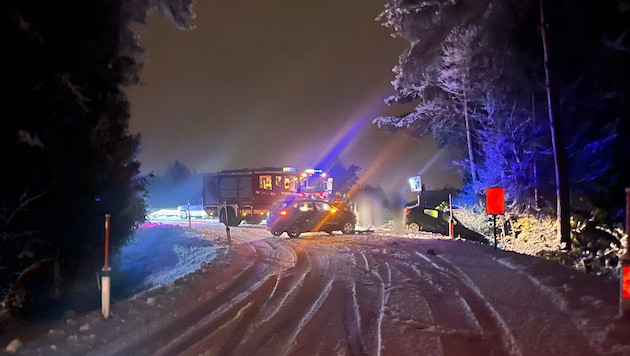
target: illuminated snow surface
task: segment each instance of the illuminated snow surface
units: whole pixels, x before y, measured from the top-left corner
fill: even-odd
[[[262,226],[239,226],[230,229],[231,245],[227,245],[226,228],[215,220],[184,220],[163,217],[145,225],[137,234],[135,243],[124,248],[116,265],[129,283],[125,292],[132,296],[112,304],[110,318],[104,319],[100,310],[87,313],[39,328],[25,330],[11,346],[23,355],[73,354],[112,355],[460,355],[630,355],[630,322],[616,318],[619,311],[619,283],[601,280],[551,262],[466,241],[454,240],[427,233],[394,232],[379,228],[372,234],[338,235],[307,233],[296,239],[272,237]]]
[[[154,222],[145,224],[142,229],[137,231],[131,243],[123,247],[121,251],[113,257],[113,264],[112,269],[125,277],[126,290],[120,290],[121,294],[130,296],[139,292],[156,288],[166,285],[199,269],[202,262],[210,262],[216,255],[216,250],[210,240],[204,238],[197,232],[184,226],[176,225],[159,225]]]

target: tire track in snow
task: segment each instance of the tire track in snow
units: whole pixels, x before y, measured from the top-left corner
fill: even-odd
[[[233,306],[235,298],[242,300],[253,293],[261,286],[270,281],[275,282],[275,277],[260,279],[260,275],[270,277],[269,266],[265,261],[266,251],[272,251],[266,243],[248,242],[238,246],[230,258],[235,258],[240,261],[247,260],[247,264],[243,265],[243,269],[217,287],[215,291],[206,293],[207,302],[176,316],[174,320],[162,327],[157,322],[155,327],[149,326],[136,336],[133,344],[108,345],[103,349],[103,354],[132,354],[137,355],[154,353],[168,345],[173,348],[181,340],[186,340],[191,337],[194,342],[197,328],[203,330],[205,325],[221,315],[217,311],[225,312]],[[248,258],[242,256],[253,256]]]
[[[262,319],[262,323],[266,323],[276,315],[286,305],[288,300],[294,298],[304,285],[304,281],[311,272],[311,267],[307,267],[307,269],[302,273],[300,273],[298,279],[290,284],[288,290],[281,299],[272,310]],[[279,278],[276,287],[281,283],[279,282],[287,283],[287,282]]]
[[[364,267],[365,270],[369,270],[369,264],[364,252],[361,252],[361,255],[364,261],[365,266]]]
[[[153,355],[172,355],[184,353],[199,354],[194,352],[194,348],[204,349],[198,345],[217,345],[222,344],[226,347],[232,347],[234,343],[238,344],[247,327],[238,328],[237,322],[248,325],[243,319],[249,320],[257,313],[261,306],[261,301],[266,300],[277,281],[277,275],[270,275],[254,284],[247,284],[248,288],[231,298],[229,303],[210,303],[206,305],[215,308],[194,325],[188,328],[178,336],[172,339],[168,344],[156,351]]]
[[[385,294],[379,311],[380,323],[378,338],[383,341],[373,354],[416,354],[439,355],[444,354],[439,339],[439,335],[425,332],[435,324],[430,307],[425,297],[426,287],[419,279],[418,275],[410,270],[410,255],[407,251],[397,250],[385,250],[378,255],[379,263],[388,269],[381,274],[385,283],[377,283],[385,288]]]
[[[266,333],[258,330],[263,326],[268,327],[274,324],[272,320],[280,313],[289,301],[296,296],[299,290],[303,287],[305,279],[311,272],[312,267],[307,255],[300,260],[301,265],[295,268],[301,272],[282,272],[279,274],[275,284],[268,298],[266,299],[256,320],[251,322],[246,331],[243,337],[235,348],[236,354],[246,354],[256,348],[250,346],[259,344],[266,340]],[[298,261],[296,251],[290,247],[279,245],[286,251],[290,251],[290,254],[295,256],[294,260]]]
[[[361,347],[363,350],[373,350],[365,353],[372,355],[381,355],[384,341],[383,334],[383,323],[385,316],[391,285],[392,276],[390,266],[387,260],[383,263],[374,261],[375,257],[386,253],[381,249],[371,249],[371,253],[369,257],[365,251],[361,250],[352,255],[351,262],[354,269],[360,272],[359,276],[354,276],[352,284],[353,305],[350,305],[354,311]],[[364,307],[360,308],[362,304],[358,297],[358,287],[361,287],[362,291],[361,295],[368,295],[367,300],[364,300]],[[369,335],[375,336],[375,340],[365,337]],[[378,273],[381,266],[385,269],[382,273]],[[358,254],[359,258],[353,257]],[[362,283],[356,283],[357,280]]]
[[[363,321],[361,305],[359,298],[358,285],[357,280],[360,280],[366,276],[373,276],[374,272],[370,270],[370,264],[364,251],[353,251],[348,248],[345,252],[350,252],[349,256],[350,264],[348,274],[345,278],[349,279],[345,282],[349,295],[343,304],[350,308],[352,312],[352,316],[345,314],[344,320],[349,347],[354,354],[359,355],[363,355],[367,353],[365,350],[367,346],[366,340],[364,340],[364,334],[369,333],[368,328],[363,327]],[[357,271],[361,271],[358,277],[353,275]],[[378,312],[375,319],[378,320]],[[362,286],[367,286],[363,282]],[[367,318],[365,322],[370,322]],[[361,260],[362,264],[358,264]]]
[[[414,265],[411,269],[421,278],[427,280],[428,283],[434,287],[436,292],[440,294],[438,305],[432,305],[438,319],[446,321],[454,326],[441,326],[441,332],[454,334],[459,333],[471,336],[476,335],[481,337],[483,333],[483,329],[477,316],[481,312],[487,312],[485,308],[478,310],[476,314],[471,305],[471,301],[466,296],[466,291],[462,291],[460,287],[459,279],[453,278],[453,274],[449,271],[431,261],[427,256],[415,250],[415,255],[427,262],[437,273],[427,274],[420,270]],[[447,307],[442,306],[447,303]],[[443,299],[448,296],[448,299]]]
[[[399,315],[392,315],[393,319],[399,323],[406,324],[408,329],[415,331],[421,335],[407,335],[409,345],[422,344],[434,354],[459,354],[473,347],[483,354],[490,354],[496,351],[496,344],[500,345],[501,339],[484,334],[483,329],[479,322],[478,318],[492,319],[485,307],[481,307],[477,301],[477,297],[468,292],[467,288],[462,291],[462,284],[449,273],[426,256],[416,250],[399,250],[394,254],[396,259],[392,261],[395,268],[403,277],[396,278],[398,296],[393,302],[398,308]],[[409,304],[409,298],[413,298],[416,294],[418,299],[414,306]],[[485,326],[490,330],[497,325],[492,322]],[[428,335],[433,335],[437,339],[431,339]],[[414,256],[421,259],[416,262]],[[412,308],[404,310],[405,306]],[[404,296],[401,301],[400,294]]]
[[[437,265],[426,256],[420,253],[417,253],[418,256],[430,262],[437,269],[449,275],[453,278],[462,282],[477,298],[476,302],[491,314],[492,318],[497,325],[498,329],[501,333],[501,343],[505,352],[510,355],[518,356],[522,356],[522,353],[515,338],[510,329],[507,323],[494,307],[489,303],[484,295],[474,282],[457,266],[452,263],[442,256],[436,255],[435,257],[439,259],[448,266],[448,269]],[[480,325],[486,325],[488,321],[481,315],[475,312]],[[491,327],[491,325],[487,325],[492,329],[496,329]],[[454,270],[456,273],[451,272]],[[475,308],[475,311],[479,310]]]
[[[134,331],[132,341],[112,344],[106,344],[102,347],[91,351],[96,354],[108,355],[113,354],[148,354],[164,345],[165,341],[175,338],[181,334],[181,330],[192,327],[213,310],[205,305],[197,305],[194,309],[185,310],[181,315],[169,314],[166,319],[170,321],[164,326],[164,320],[155,320],[144,325],[144,328]],[[256,268],[262,257],[252,243],[246,241],[230,254],[232,258],[248,261],[245,265],[238,265],[239,269],[232,278],[227,279],[216,287],[214,291],[207,292],[204,297],[216,300],[224,297],[224,293],[228,293],[232,290],[239,288],[239,284],[245,284],[255,273]]]
[[[497,329],[497,322],[493,314],[482,300],[468,288],[468,284],[461,283],[457,275],[436,263],[415,249],[406,251],[399,249],[393,252],[384,251],[383,259],[392,263],[391,267],[401,276],[395,276],[396,284],[391,290],[395,299],[390,312],[392,322],[407,324],[408,330],[418,330],[421,334],[434,335],[442,339],[442,348],[428,339],[403,333],[408,343],[403,350],[408,350],[415,345],[422,344],[428,348],[419,350],[419,352],[435,354],[456,354],[467,351],[472,346],[471,341],[476,340],[477,350],[486,350],[488,354],[498,351],[496,345],[501,345],[503,338],[495,336],[493,331]],[[431,268],[425,271],[419,268],[413,261],[412,255],[419,257]],[[419,299],[415,307],[407,302],[418,293]],[[432,310],[426,310],[422,307],[424,298],[428,298],[426,306]],[[399,336],[388,334],[389,338],[397,336],[400,344],[404,341]],[[410,316],[408,312],[415,312],[417,317]],[[491,332],[483,334],[484,329]],[[399,315],[395,314],[397,307]],[[390,334],[393,328],[388,328]],[[390,346],[387,352],[392,352]],[[467,288],[461,289],[462,285]],[[401,295],[405,296],[400,300]]]
[[[360,306],[359,301],[357,295],[357,283],[353,278],[351,285],[351,292],[353,304],[353,310],[355,315],[356,323],[357,330],[360,335],[362,329],[361,324],[361,319]],[[369,268],[369,264],[366,257],[364,251],[359,253],[362,258],[364,262],[364,266],[359,268],[357,261],[356,254],[351,254],[351,261],[354,266],[362,270],[367,271]]]
[[[387,275],[387,280],[384,280],[380,274],[376,271],[372,271],[372,275],[380,282],[380,307],[378,315],[377,328],[377,340],[376,355],[380,356],[383,348],[383,335],[382,329],[383,321],[385,313],[385,309],[389,296],[389,289],[391,286],[391,271],[389,263],[385,262],[386,269]]]
[[[361,317],[359,305],[357,295],[357,291],[356,284],[354,281],[351,285],[352,304],[355,317],[357,334],[358,333],[360,336],[362,330],[361,325]]]
[[[360,355],[365,354],[365,349],[364,343],[362,338],[361,317],[359,304],[357,296],[357,292],[356,283],[353,281],[350,286],[350,295],[352,299],[351,304],[353,312],[353,316],[352,320],[346,321],[347,327],[346,325],[349,343],[354,353],[355,354]]]
[[[332,288],[333,280],[329,280],[324,289],[319,295],[299,321],[297,327],[293,329],[292,333],[291,333],[286,342],[287,342],[286,346],[283,349],[282,355],[289,355],[295,346],[295,342],[298,335],[304,328],[308,322],[312,319],[314,315],[319,309],[329,295]]]
[[[591,336],[593,330],[588,328],[592,325],[581,321],[577,311],[570,308],[568,300],[564,297],[562,293],[555,289],[546,285],[534,275],[524,272],[523,268],[520,268],[504,259],[496,258],[494,260],[499,264],[523,277],[529,281],[545,295],[548,297],[548,303],[552,304],[556,309],[567,315],[570,321],[573,325],[582,335],[584,341],[574,340],[571,345],[576,348],[584,350],[587,348],[579,344],[583,342],[588,344],[594,351],[601,355],[617,353],[627,355],[629,350],[607,350],[603,339],[599,338],[595,338]],[[605,320],[600,328],[605,329],[605,327],[610,325],[610,320]],[[547,324],[553,324],[554,320],[548,320]]]
[[[232,306],[228,304],[219,306],[217,310],[199,323],[200,327],[194,332],[194,336],[190,336],[184,340],[178,340],[174,342],[175,347],[167,349],[164,355],[174,354],[186,351],[186,354],[197,355],[204,351],[207,345],[223,346],[218,350],[218,354],[230,353],[256,334],[256,329],[270,317],[260,322],[261,312],[271,307],[276,297],[281,299],[277,303],[276,312],[280,309],[284,301],[291,296],[290,292],[283,295],[276,295],[280,287],[286,267],[294,268],[298,259],[296,252],[292,247],[276,243],[271,244],[266,241],[257,241],[254,245],[260,257],[260,261],[270,265],[283,267],[274,274],[260,273],[256,274],[264,278],[231,299]],[[298,276],[298,285],[310,271],[310,260],[306,257],[306,271]],[[192,345],[190,349],[181,349],[188,345]]]
[[[291,355],[369,355],[361,340],[361,334],[357,329],[355,316],[351,308],[352,298],[347,280],[340,278],[335,278],[332,282],[331,290],[321,304],[296,337],[291,350]]]
[[[316,268],[309,253],[300,248],[292,247],[298,256],[295,268],[282,274],[278,284],[275,300],[266,302],[265,309],[274,308],[268,313],[264,309],[250,327],[250,332],[248,332],[240,343],[236,345],[234,354],[242,354],[257,353],[273,355],[280,354],[288,347],[286,343],[287,333],[290,335],[297,326],[296,317],[294,310],[304,310],[308,308],[313,298],[321,293],[325,281],[317,269],[318,273],[313,272]]]

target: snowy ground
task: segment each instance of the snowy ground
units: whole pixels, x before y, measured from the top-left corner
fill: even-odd
[[[274,238],[261,226],[241,226],[230,229],[232,244],[227,244],[225,227],[214,220],[191,220],[163,219],[145,225],[136,237],[136,241],[121,253],[119,268],[129,281],[127,292],[132,294],[142,289],[148,290],[113,305],[111,317],[105,320],[99,311],[70,317],[64,322],[18,333],[8,349],[24,343],[16,352],[25,355],[76,354],[117,355],[121,354],[184,355],[350,355],[354,354],[383,355],[412,354],[441,355],[630,355],[630,322],[617,318],[619,286],[550,262],[465,241],[455,241],[432,234],[394,233],[386,228],[371,234],[329,236],[310,232],[297,239]]]
[[[221,232],[226,228],[216,219],[201,219],[197,218],[185,219],[179,218],[177,209],[160,209],[151,213],[148,220],[135,234],[130,243],[117,254],[112,257],[112,293],[114,299],[128,298],[140,292],[155,289],[173,282],[200,269],[202,262],[210,263],[217,253],[216,246],[221,246],[226,242],[215,236],[205,236],[199,233],[199,229],[208,228]],[[252,228],[264,226],[264,222],[257,225],[242,224],[239,228]]]
[[[216,256],[216,249],[210,241],[199,236],[199,234],[185,226],[181,226],[177,224],[158,224],[154,222],[144,224],[142,229],[137,231],[131,243],[123,248],[119,253],[113,256],[112,271],[112,277],[115,282],[113,286],[114,297],[126,298],[142,291],[149,290],[166,285],[199,269],[203,261],[208,262]]]

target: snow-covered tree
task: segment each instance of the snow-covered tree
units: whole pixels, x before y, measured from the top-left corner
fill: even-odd
[[[407,115],[376,118],[373,122],[383,129],[402,129],[418,138],[429,134],[435,137],[439,145],[462,147],[467,153],[468,159],[462,164],[471,177],[473,190],[481,194],[487,183],[478,181],[477,161],[483,162],[486,158],[479,151],[482,145],[478,131],[487,119],[486,106],[490,93],[504,74],[505,59],[509,58],[507,40],[512,24],[505,20],[506,10],[500,3],[484,2],[466,5],[450,10],[451,2],[424,2],[406,11],[418,17],[418,11],[431,11],[432,15],[425,30],[426,38],[404,31],[404,37],[414,39],[409,50],[405,51],[400,58],[401,64],[394,69],[397,75],[393,85],[398,93],[387,99],[390,104],[412,100],[416,103],[415,110]],[[380,18],[387,18],[386,26],[404,28],[395,21],[409,21],[396,16],[399,12],[386,10]],[[494,100],[495,106],[507,104]],[[463,16],[460,22],[451,16]]]
[[[620,145],[619,133],[630,131],[621,117],[627,116],[629,104],[628,97],[628,66],[621,64],[628,53],[627,26],[630,14],[623,2],[605,1],[600,4],[579,1],[549,2],[551,23],[544,26],[549,35],[548,48],[541,44],[539,0],[481,1],[397,1],[391,0],[377,20],[393,31],[392,36],[404,38],[411,45],[400,56],[392,83],[395,93],[385,100],[389,105],[414,102],[414,110],[401,115],[374,119],[374,123],[386,130],[398,130],[417,137],[432,134],[440,145],[453,144],[467,151],[468,161],[460,162],[472,179],[470,188],[477,192],[485,186],[504,185],[511,203],[522,206],[538,205],[542,200],[553,201],[557,184],[550,184],[558,174],[556,168],[568,166],[572,192],[601,198],[611,196],[603,193],[618,183],[611,171],[616,165],[611,147],[619,147],[621,152],[630,152],[629,145]],[[555,79],[558,103],[557,115],[551,116],[546,109],[545,71],[550,69]],[[567,164],[554,162],[554,152],[567,149],[569,160]],[[549,67],[544,67],[543,49],[548,50]],[[474,184],[476,171],[478,183]],[[569,202],[562,203],[568,209]]]

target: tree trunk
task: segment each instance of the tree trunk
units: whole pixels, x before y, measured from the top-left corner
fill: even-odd
[[[470,120],[468,112],[467,103],[467,96],[464,90],[463,101],[463,107],[466,133],[468,154],[470,165],[470,169],[474,188],[477,189],[477,183],[478,181],[474,157],[472,142],[472,138]]]
[[[536,144],[532,144],[531,149],[533,153],[533,168],[534,190],[534,207],[538,212],[542,207],[541,201],[539,193],[539,183],[537,169],[537,164],[538,164],[537,160],[538,154]],[[536,109],[535,96],[536,95],[532,94],[532,133],[536,128],[536,124],[537,120],[536,115]]]
[[[566,152],[564,144],[561,121],[556,118],[556,102],[549,69],[549,59],[546,28],[546,24],[544,14],[543,0],[540,0],[540,11],[541,33],[544,57],[544,67],[546,79],[545,83],[547,96],[547,104],[555,165],[557,209],[558,234],[561,242],[567,250],[571,250],[570,221],[570,202],[568,181],[568,171],[566,159]]]

